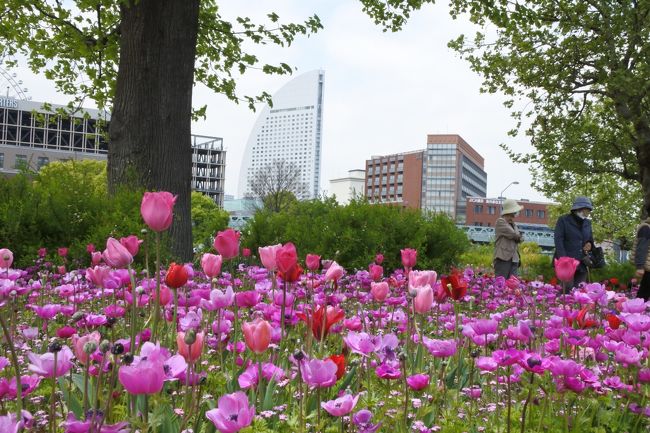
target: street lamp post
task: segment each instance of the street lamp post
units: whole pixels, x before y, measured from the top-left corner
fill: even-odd
[[[513,181],[505,187],[501,192],[499,196],[499,199],[504,199],[503,193],[512,185],[517,185],[520,183],[517,181]]]

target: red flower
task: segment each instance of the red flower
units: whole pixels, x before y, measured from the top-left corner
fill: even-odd
[[[622,323],[620,318],[615,314],[610,313],[606,315],[606,318],[609,324],[610,328],[615,330],[619,328],[621,323]]]
[[[613,285],[617,285],[619,284],[619,280],[615,277],[611,277],[613,278],[610,278],[609,282]]]
[[[587,315],[589,311],[589,307],[583,307],[579,312],[576,318],[576,321],[580,329],[592,328],[597,325],[597,322]]]
[[[288,282],[295,282],[299,280],[302,274],[303,270],[299,264],[294,264],[287,272],[278,271],[278,275],[283,281]]]
[[[468,283],[459,272],[455,271],[448,276],[441,278],[441,282],[442,286],[449,296],[455,300],[460,300],[466,295],[468,287]]]
[[[320,305],[313,314],[309,315],[309,310],[307,313],[297,313],[298,317],[306,323],[310,327],[315,338],[320,341],[322,336],[324,339],[328,334],[331,326],[339,322],[344,319],[345,315],[344,311],[338,307],[327,307],[326,315],[324,312],[325,309]]]
[[[346,368],[345,358],[344,354],[334,354],[336,355],[331,355],[328,359],[332,360],[337,366],[337,373],[336,371],[337,380],[341,379],[345,373],[345,366]]]
[[[170,287],[177,289],[181,287],[187,283],[188,278],[188,274],[186,269],[183,265],[179,265],[175,263],[171,263],[169,268],[165,277],[165,284]]]

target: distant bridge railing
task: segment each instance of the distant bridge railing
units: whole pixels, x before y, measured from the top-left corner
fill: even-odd
[[[534,242],[544,249],[554,249],[554,234],[553,230],[547,227],[523,226],[518,226],[523,236],[523,240],[527,242]],[[458,227],[464,230],[471,241],[479,243],[489,243],[495,241],[495,231],[494,227],[478,226],[471,226],[459,225]]]

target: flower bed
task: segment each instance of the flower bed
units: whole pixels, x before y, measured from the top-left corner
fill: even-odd
[[[374,432],[525,432],[642,432],[650,427],[650,363],[648,356],[650,317],[647,304],[611,284],[589,283],[562,296],[561,287],[539,281],[526,282],[477,274],[470,268],[439,277],[434,271],[417,271],[417,251],[403,250],[403,268],[387,274],[382,267],[380,254],[367,270],[352,272],[310,253],[302,265],[292,244],[261,247],[258,261],[248,253],[240,257],[238,233],[228,230],[215,238],[217,254],[204,254],[198,266],[170,264],[167,271],[155,272],[151,256],[151,270],[131,270],[132,256],[145,254],[137,238],[109,239],[104,253],[92,253],[93,266],[69,271],[39,258],[30,269],[11,269],[11,251],[0,249],[0,323],[5,340],[0,361],[0,432],[129,432],[311,432],[315,431]],[[166,230],[171,220],[157,217],[155,230]]]

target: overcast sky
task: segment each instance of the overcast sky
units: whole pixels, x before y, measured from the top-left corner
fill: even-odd
[[[310,38],[300,37],[288,48],[252,46],[251,51],[269,63],[285,62],[297,68],[295,74],[321,68],[325,70],[321,187],[327,192],[330,179],[345,176],[350,169],[363,168],[369,156],[403,152],[426,148],[426,134],[459,134],[485,158],[485,169],[488,174],[488,196],[495,196],[513,180],[520,183],[509,187],[506,197],[544,200],[544,196],[532,189],[528,167],[513,164],[498,144],[507,143],[519,151],[530,151],[531,147],[525,137],[513,139],[506,134],[514,125],[500,95],[486,95],[479,92],[481,78],[469,69],[469,65],[447,47],[447,42],[462,33],[472,34],[477,30],[465,20],[451,20],[446,5],[429,6],[414,14],[401,33],[385,33],[361,12],[361,3],[355,0],[225,0],[220,2],[223,17],[249,16],[262,22],[266,13],[277,12],[283,22],[304,20],[315,12],[321,19],[325,28]],[[227,151],[226,194],[235,194],[244,148],[257,114],[200,85],[194,91],[194,106],[208,105],[207,119],[193,124],[193,133],[223,137]],[[291,78],[287,76],[267,76],[258,71],[251,71],[238,79],[239,93],[253,95],[265,90],[272,94]],[[63,103],[68,99],[55,93],[52,84],[21,69],[18,71],[33,100]]]

